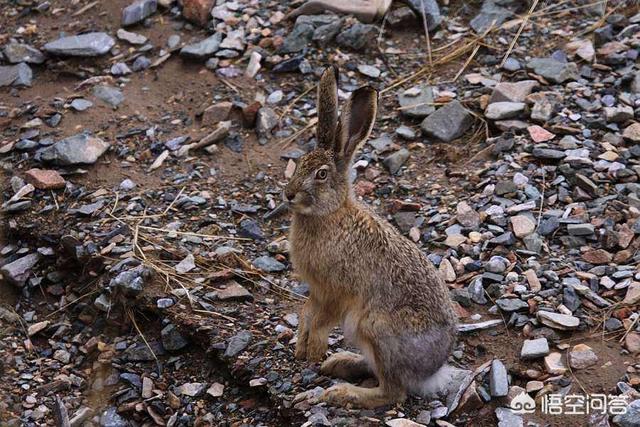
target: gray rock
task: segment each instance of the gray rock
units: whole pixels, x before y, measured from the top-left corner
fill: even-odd
[[[634,111],[632,106],[621,105],[616,107],[605,107],[604,109],[605,117],[608,122],[623,123],[634,118]]]
[[[117,413],[117,409],[114,407],[110,407],[101,414],[99,422],[100,422],[100,427],[123,427],[131,425],[123,418]]]
[[[390,174],[395,175],[399,171],[402,166],[408,159],[410,155],[409,151],[403,148],[390,155],[385,158],[383,162],[385,166],[388,170]]]
[[[523,427],[524,423],[523,418],[512,410],[508,408],[499,407],[495,409],[496,416],[498,419],[498,427]]]
[[[100,294],[94,301],[94,306],[101,311],[106,313],[110,311],[112,307],[112,304],[108,295],[104,294]]]
[[[473,116],[462,105],[459,101],[455,100],[442,107],[424,119],[421,125],[421,129],[427,136],[436,138],[445,142],[449,142],[463,135],[473,124]]]
[[[93,88],[93,95],[97,98],[104,102],[108,105],[115,109],[124,101],[124,96],[121,91],[117,88],[110,86],[104,85],[100,85]]]
[[[79,134],[74,136],[64,139],[51,146],[44,148],[40,153],[40,159],[44,162],[52,163],[57,165],[66,166],[84,164],[94,164],[102,154],[108,149],[110,145],[102,139],[84,134]]]
[[[378,34],[378,30],[376,26],[367,24],[356,23],[346,30],[341,32],[336,38],[338,45],[344,48],[350,49],[358,51],[365,49],[367,46],[371,46]]]
[[[525,81],[513,82],[501,82],[496,85],[492,93],[489,103],[500,102],[525,102],[526,97],[530,94],[535,87],[539,86],[538,82],[534,80],[523,80]]]
[[[136,1],[122,10],[122,25],[127,26],[135,24],[140,22],[157,11],[157,7],[158,5],[157,0],[136,0]]]
[[[489,378],[490,392],[492,397],[502,397],[507,396],[509,389],[509,384],[507,372],[506,368],[502,362],[498,359],[494,359],[491,364],[490,376]]]
[[[132,73],[132,70],[128,67],[126,63],[122,62],[118,62],[111,67],[110,71],[112,75],[117,76],[122,76],[127,75]]]
[[[5,57],[9,63],[14,64],[22,63],[37,64],[42,64],[46,59],[43,53],[39,50],[27,44],[14,42],[11,42],[4,46],[3,51]]]
[[[502,310],[506,312],[513,312],[528,309],[528,305],[526,302],[516,298],[501,298],[495,301],[497,306]]]
[[[591,224],[584,223],[582,224],[567,224],[567,230],[570,235],[577,236],[587,236],[595,234],[595,227]]]
[[[318,27],[313,31],[312,40],[317,43],[321,46],[326,46],[330,44],[334,39],[340,31],[342,27],[342,21],[338,19],[332,22]]]
[[[470,21],[470,25],[476,33],[480,34],[486,31],[493,24],[495,28],[501,25],[506,20],[514,14],[511,11],[498,5],[497,6],[498,1],[489,0],[485,0],[482,6],[479,14]]]
[[[19,87],[22,86],[31,86],[33,75],[31,68],[25,63],[20,63],[16,65],[6,66],[0,66],[0,87],[9,86]]]
[[[253,262],[253,266],[263,271],[268,272],[277,272],[286,269],[286,266],[275,259],[271,257],[267,256],[262,256],[257,258]]]
[[[109,282],[109,286],[114,289],[118,288],[127,296],[135,297],[142,292],[145,281],[150,275],[150,271],[143,266],[138,266],[125,271],[121,272]]]
[[[537,312],[537,317],[540,322],[545,325],[555,329],[564,330],[576,329],[579,325],[580,322],[578,318],[573,316],[541,310]]]
[[[142,35],[132,32],[130,32],[121,28],[117,31],[116,35],[118,39],[126,41],[131,44],[136,45],[141,45],[145,44],[148,40],[148,38]]]
[[[38,262],[40,257],[36,252],[17,259],[12,262],[5,265],[0,268],[0,272],[5,280],[18,286],[23,286],[31,274],[32,270]]]
[[[556,150],[552,149],[535,147],[532,152],[533,156],[539,159],[546,160],[555,161],[563,159],[566,155],[564,151]]]
[[[435,108],[433,104],[433,92],[431,87],[427,85],[421,85],[398,93],[398,99],[401,109],[401,113],[407,117],[418,118],[423,118],[434,112]]]
[[[537,74],[543,77],[547,80],[553,83],[562,83],[569,80],[577,80],[579,75],[577,65],[572,62],[562,62],[552,58],[532,58],[527,64],[527,68],[532,69]]]
[[[229,31],[227,35],[220,45],[220,48],[227,49],[232,49],[238,51],[244,51],[245,45],[245,34],[244,29],[240,28],[240,29]]]
[[[115,40],[107,34],[102,32],[93,32],[74,36],[64,37],[52,42],[48,43],[44,46],[44,50],[52,55],[69,56],[92,57],[103,55],[108,52],[115,44]]]
[[[303,50],[310,42],[314,34],[314,26],[310,23],[297,20],[294,27],[284,40],[279,50],[280,53],[295,53]]]
[[[274,110],[270,108],[266,107],[262,107],[258,112],[256,119],[256,131],[259,136],[264,137],[270,137],[272,131],[278,123],[278,116]]]
[[[182,336],[174,324],[169,324],[161,330],[161,338],[162,344],[165,349],[169,351],[178,351],[182,349],[188,345],[188,341]]]
[[[412,129],[407,126],[402,125],[396,129],[395,133],[401,137],[407,140],[412,140],[416,138],[416,132]]]
[[[502,120],[512,118],[517,116],[524,112],[526,107],[526,104],[522,102],[493,102],[487,106],[487,108],[485,111],[485,117],[492,120]]]
[[[207,387],[207,384],[203,383],[185,383],[176,389],[177,394],[192,397],[197,397],[203,394]]]
[[[517,59],[510,57],[504,63],[502,68],[508,71],[512,72],[520,70],[522,67],[520,63]]]
[[[483,305],[488,302],[486,298],[484,289],[481,276],[471,282],[468,288],[469,298],[474,302],[478,304]]]
[[[492,256],[486,263],[484,266],[485,271],[496,273],[500,274],[505,272],[510,263],[506,258],[499,256]]]
[[[436,0],[406,0],[407,5],[413,10],[420,20],[420,24],[422,24],[423,16],[426,20],[428,29],[431,32],[439,27],[443,19],[438,4]]]
[[[206,59],[214,55],[219,50],[223,35],[222,33],[216,33],[211,36],[201,41],[184,46],[180,51],[180,55],[186,58],[202,60]]]
[[[132,69],[136,72],[144,70],[150,67],[151,66],[151,62],[145,55],[137,57],[132,65]]]
[[[613,419],[614,425],[621,427],[636,427],[640,426],[640,399],[638,399],[633,401],[628,405],[626,413],[616,415]]]
[[[243,330],[231,338],[230,339],[224,354],[225,357],[234,357],[241,353],[249,344],[252,338],[252,335],[249,331]]]
[[[522,347],[520,357],[526,360],[539,358],[548,355],[550,351],[547,338],[540,338],[529,340],[525,340]]]

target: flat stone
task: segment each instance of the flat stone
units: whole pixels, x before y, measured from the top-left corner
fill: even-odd
[[[424,118],[435,111],[433,96],[433,91],[430,85],[422,85],[408,89],[398,93],[398,101],[400,105],[401,114],[413,118]]]
[[[640,353],[640,333],[633,331],[629,332],[625,338],[625,348],[633,355]]]
[[[517,215],[510,218],[510,220],[514,234],[519,238],[523,238],[531,234],[535,231],[536,224],[533,219],[528,216],[524,215]]]
[[[207,390],[206,393],[211,396],[215,398],[220,397],[223,395],[224,391],[224,385],[216,382],[217,383],[213,383]]]
[[[470,21],[470,26],[476,33],[481,34],[488,30],[493,24],[494,28],[501,26],[500,25],[514,14],[511,11],[498,5],[497,2],[491,1],[485,1],[482,6],[479,14]]]
[[[176,389],[177,394],[192,397],[197,397],[203,394],[207,386],[205,383],[185,383]],[[125,425],[127,424],[122,424]]]
[[[65,187],[66,182],[62,176],[55,170],[46,170],[35,168],[25,171],[25,180],[33,185],[35,188],[45,190],[60,189]]]
[[[196,268],[195,259],[193,255],[194,254],[188,254],[185,258],[180,261],[175,267],[175,270],[180,274],[184,274],[189,272],[195,269]]]
[[[31,68],[25,63],[20,63],[16,65],[4,66],[0,66],[0,87],[11,86],[18,87],[27,86],[31,86],[33,75]]]
[[[411,153],[406,149],[403,148],[386,157],[383,161],[383,163],[388,170],[391,175],[395,175],[409,158]]]
[[[532,155],[536,158],[543,160],[556,161],[563,159],[566,155],[564,151],[552,149],[535,147],[532,152]]]
[[[598,265],[606,264],[610,263],[613,259],[613,255],[605,250],[603,249],[596,249],[594,250],[590,250],[582,254],[582,259],[587,262],[591,264]]]
[[[473,124],[473,117],[469,111],[465,109],[459,101],[455,100],[450,102],[425,118],[421,124],[421,128],[426,136],[433,137],[445,142],[450,142],[464,134]]]
[[[91,57],[103,55],[110,51],[115,44],[115,40],[107,34],[102,32],[94,32],[75,36],[63,37],[55,41],[48,43],[43,47],[45,51],[53,55],[68,56]]]
[[[549,354],[549,347],[547,338],[541,338],[529,340],[525,340],[522,347],[520,357],[525,360],[534,359],[538,358],[543,357]]]
[[[203,40],[195,43],[184,46],[180,51],[180,55],[186,58],[201,60],[207,59],[215,54],[219,50],[221,42],[222,42],[223,34],[218,32]]]
[[[616,426],[621,427],[638,427],[640,424],[640,399],[633,401],[629,404],[625,413],[616,415],[613,418],[613,422]]]
[[[214,126],[223,121],[228,119],[233,106],[232,102],[224,101],[212,105],[206,108],[203,113],[202,120],[202,126]]]
[[[495,409],[495,413],[498,420],[498,427],[524,427],[524,421],[521,415],[517,414],[513,410],[508,408],[499,407]]]
[[[178,330],[174,324],[169,324],[161,330],[161,338],[162,344],[165,350],[172,351],[178,351],[184,348],[188,345],[188,342]]]
[[[252,294],[245,288],[233,280],[227,283],[226,288],[215,291],[216,297],[220,300],[225,301],[229,300],[242,301],[252,300],[253,298]]]
[[[257,258],[252,262],[253,266],[263,271],[268,272],[276,272],[281,271],[286,269],[286,266],[275,259],[271,257],[267,256],[262,256]]]
[[[516,117],[524,112],[526,107],[526,104],[522,102],[495,102],[488,105],[485,111],[485,117],[492,120],[501,120],[508,119]]]
[[[230,339],[224,354],[224,356],[229,358],[237,356],[239,354],[248,346],[252,339],[252,334],[248,331],[243,330],[231,338]]]
[[[32,253],[17,259],[1,267],[0,272],[5,280],[17,286],[23,286],[32,274],[32,270],[39,261],[40,257],[37,253]]]
[[[562,361],[562,354],[558,352],[553,352],[546,356],[544,360],[545,368],[547,372],[553,375],[563,375],[568,370]]]
[[[584,369],[594,365],[598,362],[598,358],[594,351],[588,346],[584,344],[576,344],[569,353],[569,364],[572,369]]]
[[[385,422],[386,426],[391,427],[427,427],[423,424],[422,424],[409,420],[405,418],[395,418],[397,419],[392,419]]]
[[[476,211],[471,208],[466,202],[463,201],[458,203],[456,210],[457,211],[456,218],[459,224],[461,224],[463,227],[475,229],[479,226],[481,221],[480,216]]]
[[[245,32],[243,28],[240,28],[235,30],[229,31],[224,39],[220,44],[220,48],[225,49],[232,49],[238,51],[244,51],[245,47]]]
[[[537,313],[537,318],[541,323],[554,329],[564,330],[568,330],[575,329],[579,326],[580,320],[576,317],[569,315],[563,314],[540,310]]]
[[[47,147],[40,152],[40,157],[42,161],[58,165],[65,166],[95,163],[102,154],[108,149],[110,145],[102,139],[84,134],[79,134],[60,141],[51,146]]]
[[[10,42],[4,46],[3,51],[5,57],[8,62],[12,64],[24,63],[33,64],[40,64],[44,63],[46,58],[41,51],[27,44],[15,42]]]
[[[93,92],[94,96],[113,108],[117,108],[124,100],[124,96],[121,91],[117,88],[111,86],[105,85],[99,85],[94,87]]]
[[[621,105],[616,107],[604,107],[605,118],[608,122],[619,123],[623,123],[634,118],[634,109],[630,106],[625,105]]]
[[[534,80],[523,80],[525,81],[513,82],[502,82],[497,84],[494,88],[489,103],[490,104],[498,102],[509,102],[520,103],[524,102],[526,97],[531,93],[533,89],[539,86],[538,82]]]
[[[552,58],[532,58],[527,64],[527,68],[532,69],[533,72],[543,77],[550,82],[560,84],[570,80],[577,80],[579,74],[578,69],[576,64],[572,62],[562,62]]]
[[[93,106],[92,102],[82,98],[76,98],[71,102],[70,106],[75,110],[79,112],[80,112],[84,111]],[[113,73],[113,68],[118,64],[114,64],[112,68],[112,75]],[[127,65],[123,63],[121,64],[128,69]],[[129,72],[130,74],[130,69]]]
[[[379,32],[378,28],[374,25],[356,23],[350,27],[337,35],[336,40],[339,46],[356,51],[361,51],[374,44]]]
[[[143,45],[148,42],[148,38],[142,35],[132,32],[130,32],[121,28],[117,31],[116,35],[118,39],[126,41],[131,44],[136,45]]]
[[[640,143],[640,123],[633,123],[626,128],[625,129],[623,133],[623,138],[634,143]]]
[[[593,225],[584,223],[586,224],[567,224],[567,230],[570,235],[577,236],[589,236],[595,234],[595,229]]]
[[[542,127],[537,125],[533,125],[526,128],[532,140],[537,143],[544,142],[552,140],[556,135],[548,131]]]
[[[46,320],[46,321],[37,322],[37,323],[30,325],[27,329],[27,333],[29,337],[31,337],[46,329],[49,325],[50,321]]]
[[[491,364],[490,377],[489,376],[490,384],[490,391],[492,397],[502,397],[507,396],[509,389],[509,385],[506,367],[504,365],[499,359],[494,359]]]
[[[514,312],[528,309],[529,305],[524,301],[517,298],[500,298],[495,301],[500,309],[506,312]]]
[[[158,5],[157,0],[137,0],[122,10],[122,25],[125,26],[133,25],[142,21],[157,11],[157,7]]]

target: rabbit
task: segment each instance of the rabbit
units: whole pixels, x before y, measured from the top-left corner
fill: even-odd
[[[335,326],[341,325],[346,339],[363,353],[341,352],[334,354],[320,365],[321,374],[346,379],[367,375],[377,376],[379,385],[375,388],[366,388],[347,383],[339,383],[325,390],[320,399],[334,405],[373,408],[405,400],[407,393],[428,394],[447,382],[446,361],[454,345],[457,333],[457,318],[447,287],[435,268],[417,246],[369,209],[355,200],[349,178],[349,172],[355,151],[370,136],[376,116],[378,96],[377,91],[367,86],[354,90],[338,119],[338,69],[331,65],[321,76],[318,91],[317,147],[299,159],[295,172],[283,191],[283,199],[293,213],[290,230],[291,258],[294,269],[310,288],[309,297],[301,311],[295,353],[296,358],[318,363],[327,353],[329,332]]]

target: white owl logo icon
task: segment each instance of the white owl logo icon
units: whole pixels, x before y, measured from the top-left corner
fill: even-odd
[[[534,413],[536,406],[535,400],[524,391],[512,399],[510,406],[515,414],[519,414]]]

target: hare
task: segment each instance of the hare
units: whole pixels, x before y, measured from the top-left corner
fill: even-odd
[[[354,199],[349,178],[349,171],[355,150],[366,140],[373,128],[377,110],[377,93],[372,87],[362,87],[353,92],[338,119],[337,68],[332,67],[325,69],[319,84],[317,105],[318,111],[317,148],[301,158],[294,174],[282,195],[293,214],[290,232],[291,258],[294,268],[310,286],[310,295],[301,312],[295,356],[313,362],[320,361],[327,352],[329,331],[335,326],[341,325],[346,339],[361,350],[362,355],[346,352],[335,353],[320,366],[322,374],[347,379],[368,374],[377,377],[379,384],[377,388],[366,388],[347,383],[340,383],[326,390],[320,399],[335,405],[351,405],[368,408],[404,401],[408,393],[424,394],[440,386],[437,381],[447,381],[444,366],[456,338],[457,318],[446,286],[434,267],[417,246],[397,232],[395,228]]]

